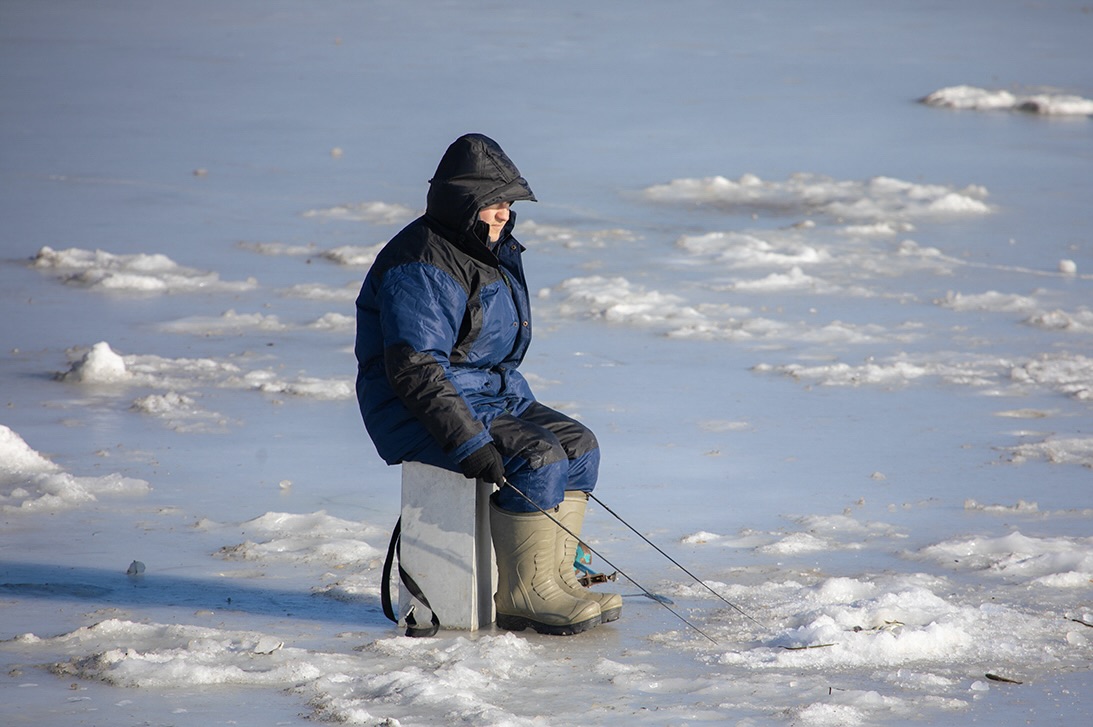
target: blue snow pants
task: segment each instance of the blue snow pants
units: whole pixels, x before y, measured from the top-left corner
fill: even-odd
[[[561,503],[567,490],[592,492],[597,481],[600,456],[598,443],[592,431],[579,422],[535,401],[518,415],[502,414],[494,419],[489,430],[494,444],[502,455],[507,481],[521,492],[515,492],[509,487],[502,486],[495,496],[495,503],[505,511],[523,513],[552,509]],[[408,459],[459,472],[459,466],[436,444]]]

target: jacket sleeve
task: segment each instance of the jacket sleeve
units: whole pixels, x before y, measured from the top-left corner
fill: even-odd
[[[386,375],[394,392],[446,452],[458,461],[492,440],[463,395],[453,383],[450,374],[449,357],[456,343],[467,302],[467,294],[451,277],[434,266],[426,263],[410,263],[393,268],[386,273],[379,292]]]

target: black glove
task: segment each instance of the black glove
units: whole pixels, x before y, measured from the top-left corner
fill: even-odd
[[[504,465],[501,454],[492,442],[474,451],[459,463],[462,473],[469,479],[482,479],[490,483],[499,484],[504,480]]]

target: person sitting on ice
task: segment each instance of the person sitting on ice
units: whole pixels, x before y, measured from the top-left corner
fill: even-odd
[[[589,494],[597,483],[600,452],[596,438],[586,426],[538,402],[518,368],[530,345],[532,333],[530,305],[521,256],[525,249],[512,235],[516,219],[513,202],[537,200],[524,177],[496,142],[482,134],[466,134],[449,145],[429,183],[426,212],[394,236],[376,256],[357,299],[357,396],[366,428],[380,456],[389,464],[419,461],[499,485],[490,502],[490,523],[499,575],[495,601],[498,627],[513,630],[533,629],[544,634],[574,634],[620,617],[623,602],[617,594],[597,593],[582,587],[575,576],[574,559],[579,537]]]

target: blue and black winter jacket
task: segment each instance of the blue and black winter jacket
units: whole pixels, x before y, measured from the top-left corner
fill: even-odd
[[[502,201],[536,200],[529,185],[498,145],[490,138],[473,133],[459,138],[448,148],[430,182],[426,212],[391,239],[374,261],[357,300],[357,331],[355,349],[358,365],[356,390],[364,423],[381,457],[391,465],[412,458],[435,442],[456,462],[490,441],[489,423],[505,411],[519,415],[535,398],[518,369],[531,341],[531,313],[521,257],[524,249],[510,234],[516,219],[514,212],[494,249],[488,244],[488,227],[477,219],[479,210]]]

